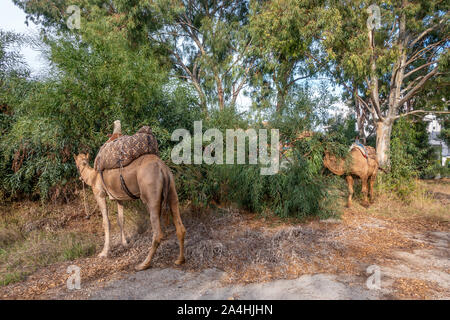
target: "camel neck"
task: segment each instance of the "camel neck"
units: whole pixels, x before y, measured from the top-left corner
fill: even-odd
[[[92,186],[97,173],[93,168],[88,165],[85,165],[80,171],[80,175],[83,180],[87,185]]]

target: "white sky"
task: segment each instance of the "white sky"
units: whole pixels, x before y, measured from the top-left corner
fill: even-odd
[[[18,7],[13,4],[12,0],[0,0],[0,29],[7,31],[11,31],[27,35],[37,34],[39,32],[39,28],[30,21],[28,26],[25,24],[26,14]],[[20,50],[31,70],[33,75],[37,75],[41,71],[46,68],[47,64],[38,51],[36,51],[29,47],[24,46]]]

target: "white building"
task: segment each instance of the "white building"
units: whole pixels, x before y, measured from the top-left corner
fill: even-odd
[[[440,155],[441,159],[441,163],[444,167],[446,160],[450,158],[450,152],[449,148],[445,142],[439,138],[441,131],[441,126],[437,120],[435,115],[427,115],[424,117],[424,121],[428,122],[427,130],[429,134],[429,144],[435,148],[436,148]]]

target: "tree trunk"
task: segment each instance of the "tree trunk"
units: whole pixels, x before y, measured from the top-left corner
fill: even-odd
[[[377,157],[380,167],[384,168],[388,168],[390,165],[390,155],[389,157],[390,149],[390,144],[392,128],[394,120],[387,118],[382,121],[377,121],[376,141],[376,145]]]
[[[223,111],[224,109],[224,93],[222,88],[221,87],[218,89],[218,93],[219,107],[220,111]]]

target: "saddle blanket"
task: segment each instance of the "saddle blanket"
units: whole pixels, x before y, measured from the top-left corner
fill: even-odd
[[[349,151],[350,151],[355,148],[357,148],[362,154],[365,158],[368,158],[368,154],[369,155],[367,150],[364,146],[364,145],[357,143],[353,143],[350,147]]]
[[[123,135],[114,140],[106,142],[100,149],[94,161],[94,169],[100,172],[104,170],[119,168],[126,166],[136,159],[145,154],[154,154],[159,156],[158,143],[152,132],[151,128],[148,126],[144,126],[135,134],[131,136]]]
[[[366,159],[370,159],[369,158],[377,161],[376,149],[370,146],[365,146],[361,144],[355,143],[353,143],[350,147],[349,151],[350,151],[354,148],[357,148],[362,154]]]

